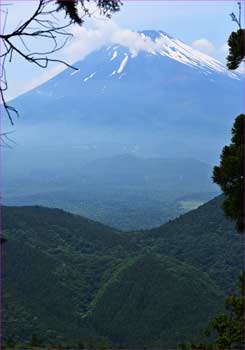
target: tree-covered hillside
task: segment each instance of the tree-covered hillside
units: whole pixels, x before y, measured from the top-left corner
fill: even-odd
[[[161,258],[154,256],[146,256],[128,260],[112,277],[100,292],[94,303],[94,307],[91,312],[91,322],[97,332],[111,339],[114,343],[130,347],[149,345],[153,347],[164,345],[172,348],[181,341],[186,341],[190,339],[202,339],[202,330],[205,325],[205,321],[214,315],[217,310],[222,310],[221,305],[224,296],[212,280],[204,273],[187,264],[168,257]]]
[[[235,285],[239,277],[243,267],[242,263],[243,259],[243,248],[242,244],[243,238],[238,235],[232,222],[226,219],[221,208],[223,201],[223,197],[219,196],[195,210],[191,211],[168,223],[158,228],[148,231],[144,231],[134,234],[134,240],[141,248],[143,252],[159,255],[170,255],[195,266],[207,273],[213,278],[226,293],[230,293]]]
[[[225,219],[220,208],[221,198],[217,198],[201,207],[157,229],[125,234],[79,216],[67,213],[62,210],[39,207],[3,207],[3,217],[4,235],[7,239],[3,251],[3,321],[4,339],[13,336],[18,342],[30,340],[32,334],[38,334],[46,343],[83,342],[88,343],[100,341],[112,344],[129,346],[146,345],[156,345],[176,347],[177,342],[185,340],[184,335],[197,340],[201,339],[200,331],[210,318],[223,308],[224,296],[233,287],[242,268],[243,252],[242,237],[236,234],[232,224]]]
[[[58,209],[51,209],[40,207],[4,207],[3,212],[4,232],[7,242],[4,246],[3,258],[4,262],[3,280],[4,284],[4,313],[5,335],[14,335],[19,339],[27,340],[34,333],[38,333],[42,338],[57,341],[68,339],[79,338],[81,315],[86,311],[96,292],[101,285],[104,273],[110,271],[118,260],[134,251],[133,245],[128,243],[127,239],[121,236],[114,230],[81,217],[70,214]]]

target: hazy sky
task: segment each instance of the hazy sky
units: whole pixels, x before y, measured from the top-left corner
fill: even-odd
[[[201,1],[197,0],[193,1],[163,1],[127,0],[119,13],[114,15],[112,21],[98,20],[87,20],[83,28],[79,28],[75,27],[72,29],[75,35],[74,39],[60,55],[68,61],[73,62],[82,58],[86,54],[97,47],[102,45],[115,31],[117,34],[126,29],[136,30],[151,29],[162,30],[225,63],[225,58],[227,54],[226,42],[231,31],[237,29],[236,23],[232,22],[229,14],[233,12],[237,13],[237,1]],[[49,78],[54,74],[59,71],[60,67],[56,65],[52,65],[48,70],[36,69],[31,64],[25,63],[17,57],[13,57],[12,63],[8,65],[7,70],[9,85],[9,89],[6,97],[11,98],[39,84]],[[33,10],[37,5],[37,1],[28,1],[16,0],[7,2],[13,4],[8,6],[9,11],[6,32],[17,25],[20,20],[24,20]],[[45,48],[45,42],[38,42],[39,48]]]

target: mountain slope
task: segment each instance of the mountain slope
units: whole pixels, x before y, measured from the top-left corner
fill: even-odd
[[[4,233],[7,239],[3,251],[3,319],[4,339],[13,334],[18,341],[28,341],[32,334],[36,333],[47,342],[82,341],[88,344],[91,339],[98,341],[106,338],[108,343],[142,344],[142,338],[145,345],[159,344],[176,346],[176,341],[183,339],[184,325],[189,329],[189,334],[198,340],[200,330],[214,311],[222,308],[224,296],[231,292],[243,266],[243,252],[242,237],[236,233],[233,227],[223,216],[220,207],[221,199],[217,198],[198,209],[154,230],[125,234],[78,216],[67,213],[61,210],[38,207],[3,207],[3,217]],[[180,289],[187,303],[181,310],[183,319],[171,311],[179,305],[179,293]],[[140,332],[141,326],[148,317],[153,320],[151,334]],[[131,329],[117,327],[123,322],[139,332],[133,342]],[[105,318],[110,318],[110,329],[102,322]],[[132,297],[129,299],[129,283],[133,282]],[[154,299],[159,307],[148,308],[147,305],[155,305]],[[193,304],[187,302],[189,294],[193,300]],[[138,327],[134,320],[140,316]],[[193,317],[201,322],[193,323]],[[206,310],[202,309],[205,299]],[[145,308],[139,307],[145,301]],[[173,329],[167,335],[166,329]],[[159,319],[162,326],[155,323]],[[197,309],[195,317],[191,314]]]
[[[209,275],[227,294],[233,292],[234,281],[238,280],[240,272],[242,269],[242,262],[244,257],[243,246],[243,237],[235,231],[233,223],[225,218],[221,208],[223,197],[219,196],[201,206],[197,209],[189,212],[170,222],[155,229],[134,234],[134,241],[141,246],[142,251],[158,255],[170,255],[187,263],[195,266],[208,273]],[[226,277],[224,280],[224,268]],[[240,269],[236,268],[240,265]]]
[[[44,145],[61,150],[61,146],[78,147],[101,156],[136,151],[138,155],[168,157],[192,157],[209,161],[216,160],[222,146],[228,139],[233,120],[243,107],[243,80],[241,75],[228,72],[225,67],[210,57],[200,53],[176,39],[172,38],[161,32],[149,32],[145,31],[142,40],[150,41],[150,49],[147,44],[137,54],[127,47],[118,45],[103,48],[94,52],[75,65],[80,69],[76,74],[66,70],[39,87],[11,102],[19,111],[22,117],[18,126],[18,140],[24,140],[33,145]],[[42,140],[34,140],[32,134],[37,126]],[[60,137],[55,137],[58,129]]]
[[[153,346],[163,346],[174,348],[182,341],[197,340],[204,338],[202,333],[207,321],[214,316],[217,312],[222,310],[221,306],[223,295],[208,276],[192,267],[169,258],[161,258],[154,256],[147,256],[128,261],[121,269],[114,274],[104,289],[96,299],[90,316],[90,320],[98,333],[108,337],[115,343],[129,347],[143,346],[147,344]]]
[[[4,234],[7,240],[3,250],[4,268],[3,272],[4,290],[3,302],[4,308],[4,321],[5,337],[12,335],[19,340],[29,340],[32,334],[38,334],[41,338],[58,343],[65,340],[79,340],[81,335],[80,331],[81,325],[81,316],[87,309],[91,301],[102,283],[104,273],[112,270],[114,264],[124,256],[135,250],[133,245],[128,243],[117,231],[78,216],[73,215],[57,209],[51,209],[40,207],[3,207]]]

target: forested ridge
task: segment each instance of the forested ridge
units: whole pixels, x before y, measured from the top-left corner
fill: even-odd
[[[176,347],[179,342],[188,340],[201,341],[203,337],[203,329],[208,320],[223,309],[225,296],[232,292],[242,268],[243,253],[242,236],[235,234],[234,225],[225,218],[221,209],[222,197],[218,197],[208,203],[156,229],[129,233],[124,233],[76,215],[61,210],[35,206],[25,207],[3,207],[4,236],[7,241],[4,245],[3,294],[3,318],[4,340],[13,339],[18,343],[29,342],[34,333],[47,344],[82,344],[101,343],[125,346],[161,346]]]

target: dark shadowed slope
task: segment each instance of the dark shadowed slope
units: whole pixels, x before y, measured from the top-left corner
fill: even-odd
[[[208,273],[220,286],[227,293],[231,292],[238,278],[243,267],[243,236],[237,233],[233,223],[225,218],[221,206],[223,199],[219,196],[195,210],[191,211],[168,223],[158,228],[147,231],[143,231],[134,235],[135,240],[141,247],[142,251],[146,251],[152,254],[169,255],[193,265]]]
[[[217,198],[203,206],[157,229],[125,234],[78,216],[67,213],[61,210],[38,207],[3,207],[4,234],[7,239],[4,248],[3,328],[5,338],[12,334],[19,340],[29,340],[32,333],[38,333],[44,340],[57,342],[83,339],[88,342],[91,337],[96,340],[106,337],[108,342],[133,346],[158,344],[176,347],[176,342],[182,340],[187,336],[199,340],[200,331],[207,322],[208,318],[223,307],[224,297],[235,285],[243,265],[243,253],[242,236],[237,234],[232,226],[224,217],[220,208],[221,198]]]
[[[208,320],[218,311],[222,311],[221,304],[223,296],[215,284],[203,273],[189,265],[180,262],[169,257],[161,258],[154,256],[147,256],[129,260],[116,272],[100,292],[99,296],[94,300],[94,308],[91,313],[90,319],[97,332],[107,337],[117,344],[128,346],[143,346],[147,344],[153,347],[162,345],[174,348],[179,342],[191,339],[201,340],[203,336],[202,332]]]

